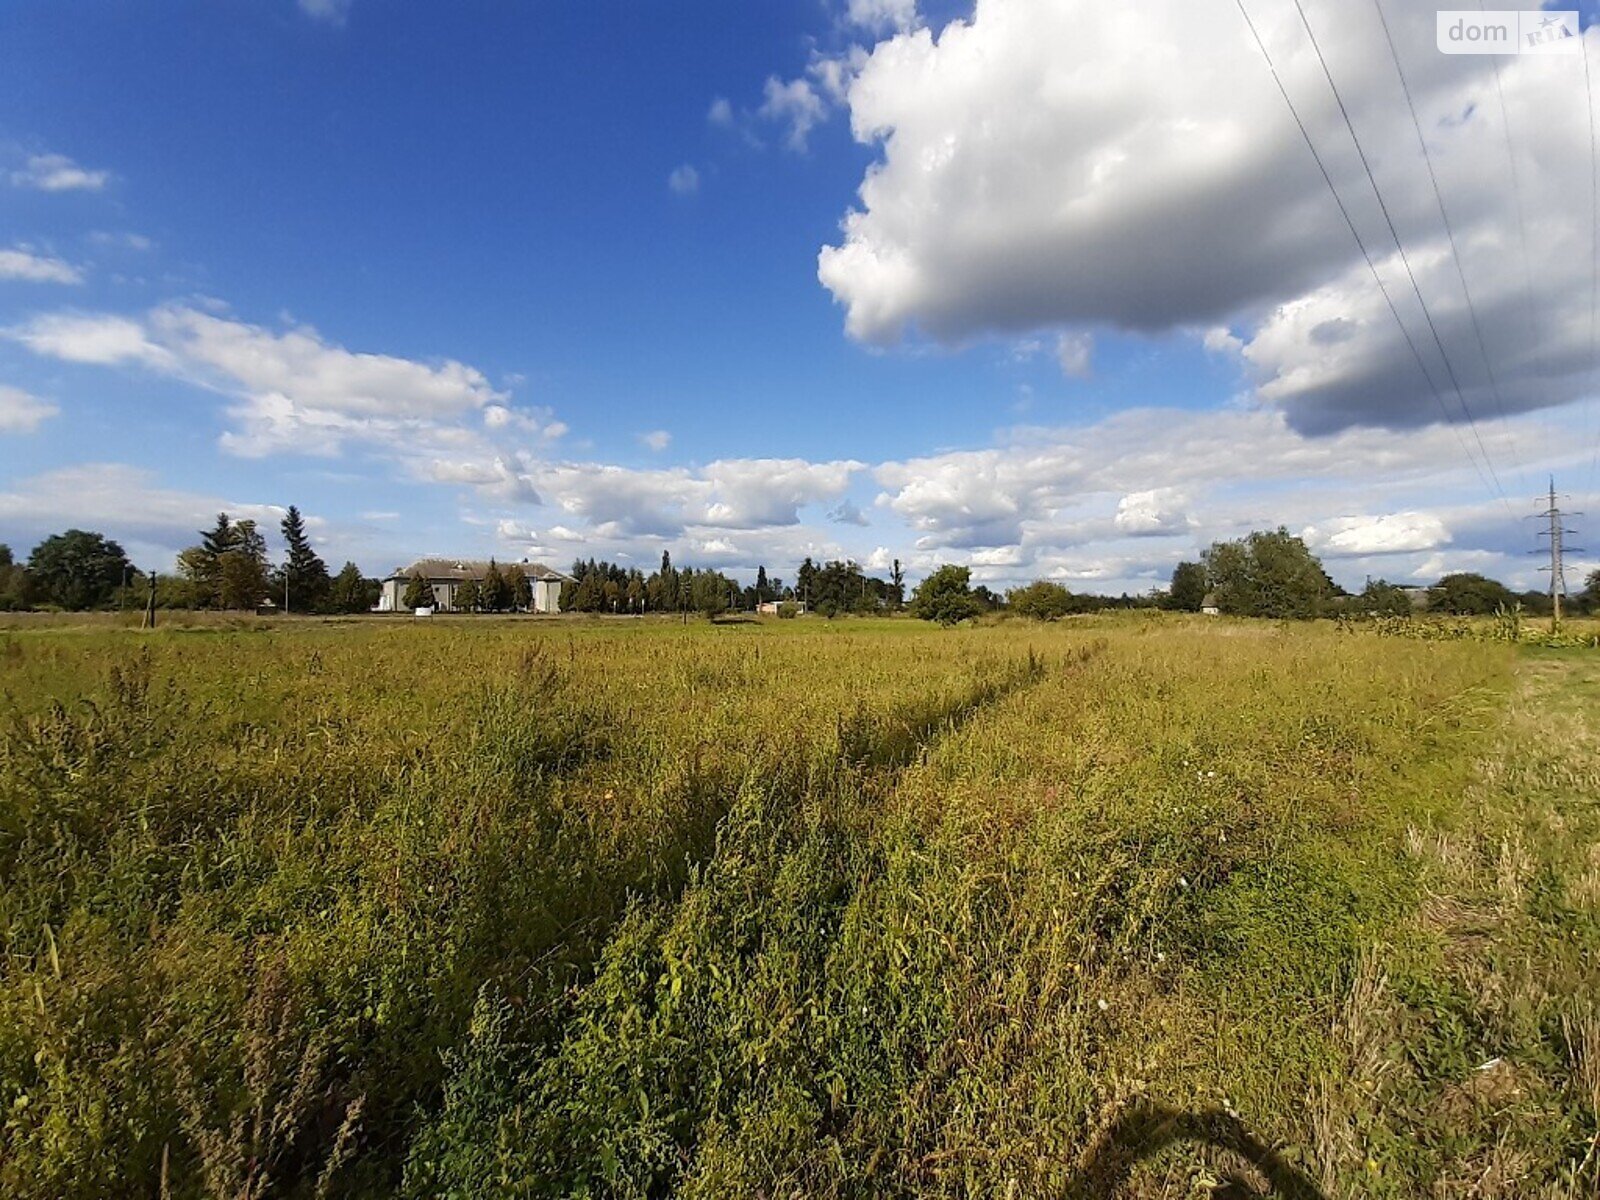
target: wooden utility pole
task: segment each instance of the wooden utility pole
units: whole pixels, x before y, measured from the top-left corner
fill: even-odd
[[[141,625],[142,629],[154,629],[156,624],[156,597],[157,575],[153,571],[149,577],[150,583],[146,607]]]
[[[1562,522],[1565,517],[1582,514],[1563,511],[1558,505],[1552,477],[1546,499],[1547,507],[1537,516],[1548,522],[1548,528],[1540,532],[1539,536],[1549,538],[1549,566],[1540,569],[1547,571],[1550,577],[1549,591],[1552,603],[1552,630],[1559,629],[1562,614],[1562,601],[1566,591],[1564,572],[1564,556],[1567,551],[1582,552],[1580,548],[1567,546],[1564,541],[1565,536],[1576,531],[1564,527]]]

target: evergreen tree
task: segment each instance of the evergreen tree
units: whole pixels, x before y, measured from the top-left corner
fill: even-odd
[[[209,530],[201,531],[202,547],[207,555],[215,559],[234,548],[237,541],[237,529],[224,511],[218,514],[216,524]]]
[[[177,568],[186,581],[189,594],[189,602],[196,608],[212,608],[222,606],[222,561],[224,556],[235,548],[238,538],[237,528],[226,513],[218,513],[215,525],[208,530],[200,530],[201,544],[186,549],[178,555]]]
[[[757,605],[764,603],[770,590],[767,574],[763,564],[758,569],[755,584],[755,598]]]
[[[526,571],[519,567],[512,570],[512,603],[515,610],[526,612],[533,610],[533,590]]]
[[[233,525],[233,546],[219,557],[219,604],[226,609],[255,610],[269,592],[268,567],[265,540],[252,520],[242,520]]]
[[[312,548],[300,513],[296,506],[291,505],[281,523],[280,529],[286,545],[286,558],[278,575],[276,591],[286,594],[285,608],[308,612],[320,611],[327,606],[331,583],[326,565]]]
[[[435,598],[431,584],[419,572],[412,575],[408,581],[402,600],[403,606],[409,610],[434,607]]]
[[[477,581],[469,578],[455,589],[452,599],[454,608],[459,611],[468,612],[475,612],[481,605],[480,587]]]
[[[904,571],[900,560],[896,558],[892,562],[890,602],[892,609],[897,611],[904,607],[905,600],[904,579]]]
[[[357,613],[367,611],[375,604],[379,588],[375,581],[365,580],[356,564],[348,561],[331,583],[329,606],[332,611],[340,613]]]
[[[512,596],[512,588],[510,582],[501,571],[495,561],[491,559],[488,569],[479,586],[480,605],[487,612],[501,612],[510,607]]]
[[[796,587],[798,598],[804,603],[809,604],[813,602],[812,592],[816,581],[817,568],[812,559],[807,555],[797,572]]]

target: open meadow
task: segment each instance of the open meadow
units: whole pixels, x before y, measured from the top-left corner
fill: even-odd
[[[1041,623],[1012,620],[945,630],[906,620],[732,622],[552,619],[237,621],[142,632],[105,624],[16,620],[0,635],[0,1195],[21,1197],[522,1196],[1594,1196],[1600,1177],[1600,658],[1591,651],[1379,636],[1360,627],[1190,617],[1148,611]]]

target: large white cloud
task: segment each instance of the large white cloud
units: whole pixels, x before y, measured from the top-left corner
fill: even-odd
[[[1451,536],[1442,519],[1437,514],[1421,512],[1402,512],[1370,516],[1340,517],[1321,525],[1309,526],[1301,532],[1304,540],[1316,552],[1330,556],[1354,556],[1377,555],[1438,549],[1451,541]]]
[[[236,426],[223,434],[222,446],[231,452],[250,457],[285,451],[326,455],[339,453],[347,442],[364,442],[413,452],[477,446],[477,438],[453,422],[481,410],[489,427],[515,425],[518,415],[480,371],[453,360],[430,363],[389,355],[350,351],[323,338],[313,328],[297,326],[277,331],[183,305],[166,305],[138,317],[105,314],[55,313],[36,316],[7,333],[39,354],[73,362],[103,365],[138,365],[225,393],[233,400],[227,411]]]
[[[979,0],[970,20],[902,33],[876,45],[847,89],[856,139],[880,149],[838,243],[820,251],[819,278],[845,308],[848,332],[864,341],[893,342],[911,329],[950,343],[982,335],[1095,323],[1158,332],[1228,323],[1263,391],[1302,429],[1319,433],[1359,423],[1401,427],[1463,415],[1346,128],[1294,7],[1280,0],[1251,3],[1264,38],[1446,401],[1444,412],[1406,345],[1235,7],[1171,0],[1109,5],[1095,0]],[[1375,12],[1369,5],[1307,5],[1472,415],[1481,418],[1569,400],[1593,386],[1589,132],[1583,66],[1575,57],[1498,59],[1518,169],[1514,190],[1492,60],[1436,53],[1433,11],[1386,5],[1488,349],[1486,368],[1416,134]]]

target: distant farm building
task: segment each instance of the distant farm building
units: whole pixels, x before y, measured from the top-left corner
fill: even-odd
[[[757,613],[767,615],[776,615],[779,611],[780,605],[785,603],[792,604],[798,614],[805,614],[808,610],[804,602],[798,601],[765,601],[757,605]]]
[[[1207,593],[1202,599],[1200,611],[1206,615],[1215,616],[1220,614],[1220,608],[1216,597],[1214,593]]]
[[[436,611],[447,612],[456,610],[455,598],[461,586],[470,581],[481,583],[486,576],[490,565],[488,561],[429,558],[419,560],[404,568],[399,568],[382,582],[378,608],[382,612],[405,612],[403,600],[411,580],[420,574],[432,587]],[[501,573],[513,579],[518,571],[527,576],[532,597],[530,611],[538,613],[556,613],[560,611],[560,592],[563,584],[572,581],[572,577],[540,563],[525,561],[496,564]]]

